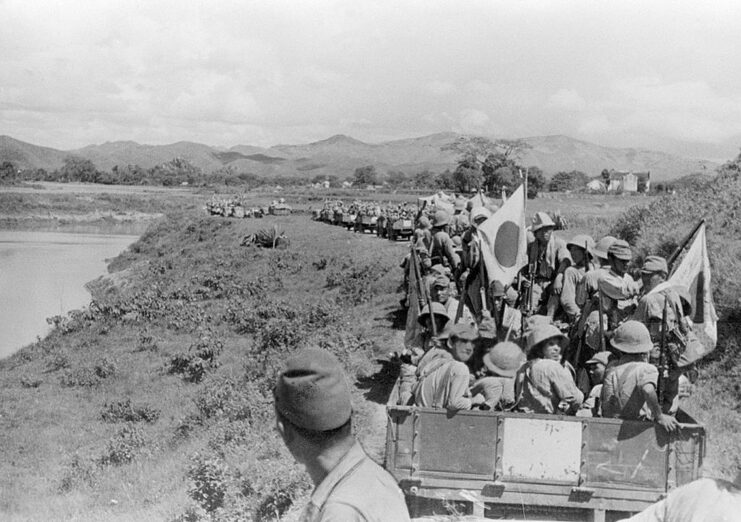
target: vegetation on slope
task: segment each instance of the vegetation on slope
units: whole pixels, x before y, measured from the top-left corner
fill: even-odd
[[[308,488],[308,479],[292,460],[274,432],[271,389],[277,369],[290,351],[310,343],[334,351],[351,371],[356,382],[356,430],[377,455],[386,417],[376,415],[384,394],[378,391],[380,368],[373,358],[392,349],[395,334],[389,327],[398,304],[396,266],[404,247],[309,221],[302,215],[280,219],[291,235],[291,248],[280,250],[240,246],[240,239],[266,225],[266,220],[232,220],[192,215],[163,219],[111,265],[112,275],[94,283],[94,301],[89,309],[54,319],[55,328],[49,336],[0,363],[0,511],[12,519],[124,519],[199,520],[274,519]]]

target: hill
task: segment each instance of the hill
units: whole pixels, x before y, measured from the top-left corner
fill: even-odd
[[[68,151],[62,151],[38,146],[5,137],[0,137],[0,161],[12,161],[20,167],[53,169],[62,165],[65,155],[74,154],[89,159],[101,170],[110,170],[113,166],[137,165],[147,168],[181,157],[207,173],[227,167],[236,172],[246,172],[264,176],[313,177],[317,175],[348,177],[359,167],[373,164],[381,174],[399,170],[411,175],[426,170],[437,172],[456,168],[457,154],[443,148],[461,135],[447,132],[420,137],[375,143],[367,143],[341,134],[326,139],[306,144],[286,144],[265,148],[248,145],[237,145],[230,148],[220,148],[194,142],[179,142],[167,145],[144,145],[129,141],[109,142]],[[605,169],[644,171],[651,170],[654,181],[663,181],[701,173],[708,174],[718,166],[714,162],[686,158],[657,151],[627,148],[609,148],[563,136],[524,137],[529,148],[523,152],[520,163],[541,168],[548,176],[560,171],[580,170],[593,177]]]

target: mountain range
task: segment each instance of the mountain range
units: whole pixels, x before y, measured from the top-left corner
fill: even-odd
[[[74,155],[89,159],[101,170],[111,170],[114,166],[138,165],[147,169],[180,157],[208,173],[227,167],[236,173],[247,172],[267,177],[282,176],[313,178],[318,175],[344,178],[352,175],[356,168],[372,164],[382,174],[397,170],[412,175],[426,169],[436,173],[455,168],[458,154],[445,148],[460,138],[459,134],[448,132],[414,138],[388,141],[380,143],[367,143],[341,134],[320,141],[296,145],[277,145],[266,148],[248,145],[238,145],[228,148],[183,141],[167,145],[144,145],[131,141],[117,141],[65,151],[26,143],[7,136],[0,136],[0,161],[11,161],[19,168],[40,168],[51,170],[61,167],[67,156]],[[538,166],[547,176],[562,171],[578,170],[597,177],[604,168],[628,171],[650,171],[653,180],[662,181],[680,178],[687,175],[712,173],[719,164],[712,161],[694,159],[657,151],[637,148],[610,148],[560,135],[522,138],[528,147],[520,155],[518,163],[524,166]]]

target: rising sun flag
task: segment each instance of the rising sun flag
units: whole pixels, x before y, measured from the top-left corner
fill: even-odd
[[[688,288],[694,312],[692,319],[694,332],[700,340],[705,352],[693,354],[693,358],[698,359],[708,354],[715,348],[717,341],[717,316],[712,298],[710,265],[706,243],[705,225],[703,223],[698,230],[695,238],[685,256],[675,271],[667,281],[657,286],[652,292],[661,291],[671,286],[678,285]]]
[[[482,255],[485,265],[489,283],[497,281],[506,286],[510,285],[522,267],[527,266],[527,246],[524,192],[522,184],[502,206],[502,207],[478,227],[482,240]]]

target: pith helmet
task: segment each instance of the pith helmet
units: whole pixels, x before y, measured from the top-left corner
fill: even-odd
[[[558,341],[562,348],[565,347],[568,342],[568,338],[555,326],[550,324],[543,324],[535,327],[528,333],[526,339],[527,351],[529,352],[540,343],[554,337],[558,339]]]
[[[431,224],[429,218],[426,216],[422,216],[418,219],[417,224],[418,228],[425,230],[426,229],[430,228]]]
[[[621,260],[628,261],[632,260],[632,252],[629,245],[626,241],[617,239],[613,243],[608,250],[608,256],[611,255]]]
[[[444,210],[439,210],[434,213],[432,223],[433,227],[439,227],[444,226],[449,224],[450,218],[449,214]]]
[[[600,258],[604,259],[608,259],[608,250],[617,239],[617,238],[608,235],[602,238],[597,242],[592,251],[593,255]]]
[[[457,211],[463,211],[465,208],[466,204],[466,200],[460,198],[455,200],[454,206],[454,210]]]
[[[585,250],[591,254],[594,249],[595,243],[591,236],[584,234],[580,234],[575,236],[567,242],[567,247],[575,246]]]
[[[516,344],[512,342],[500,342],[491,348],[483,357],[483,362],[487,369],[493,373],[505,377],[513,377],[525,361],[525,355],[520,347]]]
[[[662,272],[668,275],[668,270],[667,261],[662,257],[654,255],[646,256],[641,272],[645,274],[649,274]]]
[[[534,232],[542,228],[548,227],[552,228],[556,228],[556,225],[548,214],[544,212],[536,212],[533,218],[532,225],[532,231]]]
[[[625,322],[616,329],[612,338],[611,343],[614,348],[622,352],[631,354],[644,353],[650,352],[653,348],[653,344],[647,327],[642,322],[631,320]]]
[[[439,316],[443,317],[448,321],[451,319],[446,310],[444,306],[440,303],[436,302],[432,302],[432,312],[435,316]],[[426,305],[422,310],[418,317],[418,321],[421,325],[429,318],[430,314],[430,308]]]

